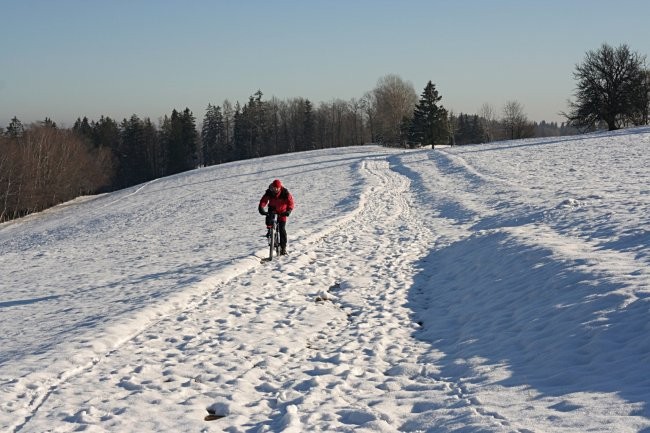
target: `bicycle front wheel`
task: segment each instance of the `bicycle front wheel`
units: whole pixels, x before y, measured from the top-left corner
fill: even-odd
[[[280,236],[279,227],[276,226],[275,233],[275,240],[274,242],[275,246],[275,250],[276,256],[279,256],[280,254],[281,245],[280,242]]]
[[[272,226],[270,230],[271,230],[270,234],[269,243],[270,248],[269,251],[269,260],[273,260],[274,249],[278,248],[277,247],[276,242],[276,230],[275,226]]]

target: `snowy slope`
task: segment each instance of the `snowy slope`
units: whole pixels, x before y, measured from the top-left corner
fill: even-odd
[[[312,431],[561,432],[650,432],[650,266],[650,214],[649,127],[611,133],[496,143],[489,145],[407,151],[370,146],[291,154],[200,169],[110,194],[81,199],[0,227],[0,430],[9,432]],[[298,204],[288,223],[290,255],[276,262],[260,264],[265,253],[262,220],[255,207],[266,186],[278,176],[293,193]],[[204,421],[208,409],[218,415],[218,420]]]

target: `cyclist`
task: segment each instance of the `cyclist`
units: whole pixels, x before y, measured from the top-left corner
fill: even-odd
[[[286,227],[287,218],[294,209],[294,199],[290,192],[284,187],[279,179],[275,179],[269,186],[262,197],[258,206],[258,210],[261,215],[266,215],[267,237],[270,237],[270,230],[272,223],[272,218],[270,213],[274,213],[278,214],[281,255],[286,255],[287,236]],[[268,205],[268,212],[264,209]]]

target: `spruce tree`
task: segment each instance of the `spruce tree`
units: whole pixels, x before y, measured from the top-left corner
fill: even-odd
[[[303,136],[304,146],[306,150],[311,150],[315,149],[314,134],[314,120],[312,103],[307,98],[304,103],[304,111],[303,132]]]
[[[144,147],[146,170],[146,179],[148,180],[157,178],[163,176],[163,153],[160,141],[160,134],[156,127],[147,116],[142,123],[142,143]]]
[[[267,120],[267,103],[262,100],[263,93],[260,89],[253,95],[255,96],[252,107],[252,131],[253,133],[251,145],[253,156],[258,157],[268,155],[268,148],[269,138]]]
[[[216,164],[222,160],[225,152],[223,115],[219,106],[208,105],[203,123],[201,135],[202,143],[203,163],[207,166]]]
[[[42,121],[38,122],[39,125],[43,127],[55,129],[57,129],[57,124],[53,120],[48,117],[44,117],[46,118]]]
[[[93,137],[93,130],[89,122],[87,117],[84,116],[83,119],[79,118],[75,121],[72,130],[91,141]]]
[[[175,174],[187,170],[188,166],[188,154],[183,137],[183,128],[181,114],[175,109],[173,109],[170,120],[170,125],[169,136],[167,142],[167,153],[168,157],[167,164],[167,175]]]
[[[9,124],[6,128],[5,135],[12,138],[16,138],[21,137],[24,133],[24,127],[21,121],[15,116],[11,120]]]
[[[442,98],[431,81],[429,81],[426,86],[416,107],[414,112],[412,124],[409,134],[410,146],[421,145],[433,145],[445,142],[447,138],[447,129],[446,124],[447,116],[447,112],[442,105],[438,105]]]
[[[237,101],[235,108],[233,119],[234,126],[233,139],[232,160],[241,160],[247,158],[245,145],[246,137],[246,131],[244,118],[245,114],[242,113],[242,108]]]
[[[119,144],[120,134],[119,127],[116,121],[108,117],[101,116],[100,121],[91,123],[93,144],[98,148],[107,147],[116,152]]]
[[[118,167],[117,168],[117,186],[121,188],[141,183],[147,180],[146,165],[146,152],[144,140],[144,125],[137,115],[133,114],[130,119],[124,119],[121,125],[121,138],[117,154]]]
[[[234,110],[230,101],[227,99],[223,101],[222,110],[224,124],[223,137],[223,149],[220,158],[220,162],[225,162],[232,161],[234,157],[233,155],[234,151],[233,137],[234,133]]]
[[[182,147],[185,155],[184,162],[185,162],[184,171],[193,169],[198,166],[198,145],[197,147],[198,135],[195,119],[192,112],[187,107],[180,116],[181,134]]]

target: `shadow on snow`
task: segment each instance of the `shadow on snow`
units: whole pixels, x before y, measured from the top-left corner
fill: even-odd
[[[523,245],[508,233],[494,233],[469,238],[431,252],[416,265],[420,270],[409,293],[409,305],[423,326],[414,336],[431,344],[432,350],[444,352],[438,362],[443,378],[477,377],[481,375],[472,369],[476,365],[504,365],[511,375],[498,383],[506,387],[527,386],[546,396],[559,396],[580,392],[599,392],[614,393],[627,401],[644,405],[636,415],[650,417],[650,382],[646,370],[650,360],[650,326],[647,319],[650,314],[650,296],[640,297],[623,307],[622,302],[629,299],[616,291],[623,285],[607,277],[579,270],[580,261],[561,261],[554,258],[549,250],[539,246]]]

